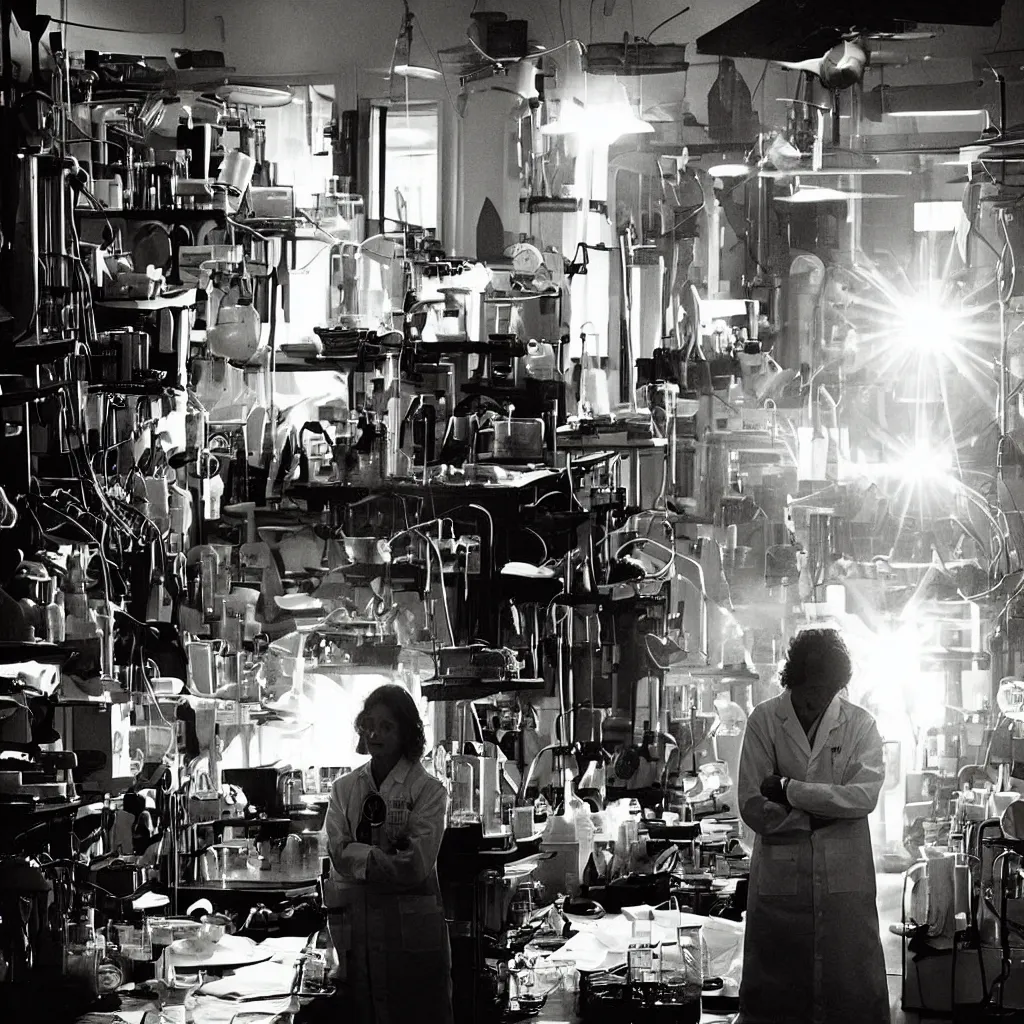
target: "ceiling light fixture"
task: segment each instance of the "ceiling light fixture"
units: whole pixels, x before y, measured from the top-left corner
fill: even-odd
[[[588,76],[586,83],[586,104],[570,96],[561,98],[559,116],[541,127],[540,132],[544,136],[589,135],[608,145],[624,135],[652,134],[655,130],[653,125],[639,117],[630,103],[625,86],[621,83],[602,78],[594,79]]]
[[[246,106],[268,108],[286,106],[292,103],[294,97],[290,89],[226,82],[215,89],[214,94],[218,101],[235,106]]]
[[[593,115],[591,119],[591,130],[598,132],[605,138],[613,141],[625,135],[650,134],[655,131],[654,126],[640,117],[630,102],[625,85],[617,80],[600,79],[595,80],[588,78],[588,107],[593,102]]]
[[[752,173],[755,168],[751,167],[746,164],[737,162],[735,163],[724,163],[713,165],[708,168],[708,174],[713,178],[735,178],[744,177]]]
[[[440,80],[443,76],[439,70],[431,66],[414,64],[412,60],[412,43],[414,19],[407,0],[403,0],[404,12],[402,27],[397,37],[391,67],[391,74],[408,79],[433,81]]]

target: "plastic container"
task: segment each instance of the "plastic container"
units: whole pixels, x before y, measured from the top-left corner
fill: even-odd
[[[556,358],[553,347],[550,343],[530,340],[527,345],[527,350],[523,360],[523,368],[527,377],[540,380],[553,380],[558,378],[558,371]]]

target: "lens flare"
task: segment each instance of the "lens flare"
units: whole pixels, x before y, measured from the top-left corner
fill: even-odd
[[[918,298],[908,301],[905,307],[900,312],[900,325],[897,332],[898,339],[910,349],[922,355],[932,353],[936,355],[948,356],[956,345],[958,340],[955,331],[956,315],[952,310],[943,309],[940,305]]]

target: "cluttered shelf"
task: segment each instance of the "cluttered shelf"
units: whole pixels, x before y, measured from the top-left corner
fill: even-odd
[[[228,221],[228,211],[209,208],[180,208],[100,210],[86,207],[81,207],[75,210],[75,215],[83,218],[114,221],[119,220],[130,222],[156,222],[174,225],[192,225],[206,221],[212,221],[222,226]]]
[[[546,687],[545,680],[538,678],[505,678],[501,679],[473,678],[454,679],[448,678],[422,683],[421,692],[424,698],[429,701],[449,701],[478,700],[504,693],[522,693],[543,691]]]
[[[95,305],[104,309],[144,312],[157,312],[164,309],[180,309],[194,306],[197,301],[197,291],[194,287],[181,290],[174,290],[151,299],[96,300]]]
[[[491,479],[428,479],[425,483],[411,478],[397,478],[387,479],[374,486],[340,483],[292,484],[288,494],[294,498],[305,499],[312,498],[342,502],[358,500],[370,493],[403,497],[417,497],[425,494],[445,494],[464,497],[499,494],[504,492],[528,489],[557,479],[559,474],[551,469],[534,469],[521,471],[511,468],[494,467],[490,470],[473,471]]]
[[[52,818],[76,816],[85,803],[81,799],[56,801],[24,798],[5,797],[0,799],[0,832],[7,827],[16,827],[26,819],[41,820]]]
[[[603,451],[615,454],[652,451],[659,451],[668,447],[668,439],[663,437],[650,437],[628,438],[624,432],[619,434],[601,434],[585,435],[559,430],[557,434],[557,446],[562,451]]]

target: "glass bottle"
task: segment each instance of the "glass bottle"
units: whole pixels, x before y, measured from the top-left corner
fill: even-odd
[[[683,997],[686,1002],[699,1002],[705,977],[705,950],[701,925],[691,926],[687,925],[677,928],[677,939],[684,990]]]
[[[452,790],[450,817],[452,826],[458,827],[481,821],[480,809],[476,805],[473,766],[464,759],[457,757],[452,759],[451,768]]]

